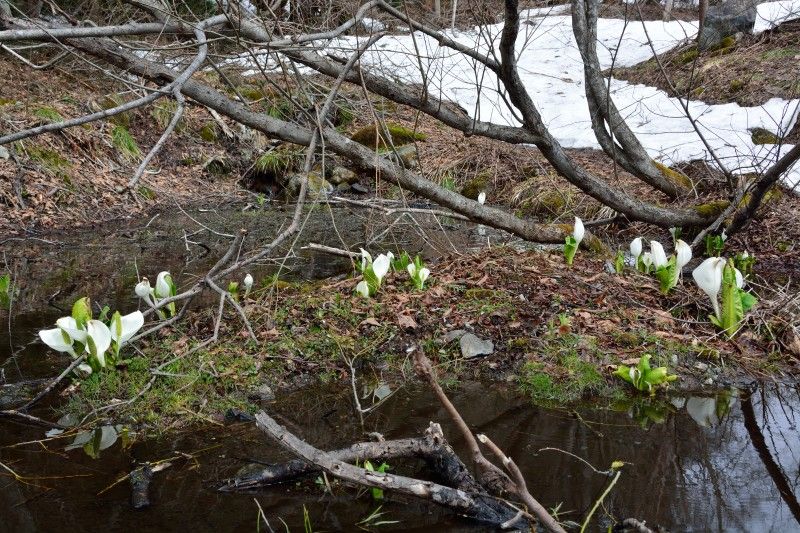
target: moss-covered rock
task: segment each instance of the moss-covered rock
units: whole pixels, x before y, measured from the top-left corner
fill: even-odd
[[[758,145],[773,144],[778,144],[780,141],[779,137],[770,131],[763,128],[758,127],[750,130],[751,132],[751,140],[754,144]]]
[[[330,183],[337,186],[342,184],[349,185],[358,181],[359,179],[356,173],[344,167],[336,166],[330,173],[328,180]]]
[[[417,141],[425,141],[427,137],[425,134],[410,129],[398,124],[392,123],[387,123],[386,126],[392,143],[387,143],[385,132],[382,127],[376,128],[374,125],[366,126],[354,132],[351,138],[355,142],[374,149],[385,149],[392,145],[396,147],[408,144]]]
[[[479,194],[487,190],[491,182],[492,174],[490,170],[486,170],[477,174],[471,179],[464,184],[461,190],[461,194],[466,197],[473,200],[477,200]]]
[[[334,189],[333,185],[324,178],[320,172],[313,171],[308,174],[307,189],[308,194],[311,198],[332,193]],[[299,193],[303,175],[301,174],[293,174],[289,176],[284,190],[287,196],[296,197]]]

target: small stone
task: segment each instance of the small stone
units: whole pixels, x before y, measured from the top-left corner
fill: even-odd
[[[478,337],[471,333],[465,333],[460,339],[460,348],[463,356],[468,359],[483,355],[491,355],[494,351],[494,346],[492,340],[485,340]]]
[[[0,159],[6,160],[10,158],[10,154],[8,150],[4,147],[0,145]]]
[[[262,384],[248,395],[250,399],[254,401],[265,402],[270,402],[275,400],[276,398],[275,394],[269,385],[266,384]]]
[[[462,329],[457,329],[446,333],[436,339],[436,342],[440,344],[447,344],[455,340],[458,340],[468,332]]]
[[[369,189],[363,185],[359,183],[353,183],[350,187],[351,191],[356,193],[365,194],[369,193]]]
[[[349,185],[358,181],[358,177],[356,173],[344,167],[335,167],[331,172],[330,177],[328,181],[334,185],[339,186],[337,185],[345,184]]]
[[[708,369],[708,365],[704,363],[700,362],[698,362],[693,366],[697,369],[701,371],[705,371]]]

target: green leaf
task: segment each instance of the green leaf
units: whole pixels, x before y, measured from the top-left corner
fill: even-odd
[[[733,261],[729,259],[723,271],[723,279],[721,293],[722,298],[721,313],[722,314],[721,327],[729,337],[732,337],[736,332],[744,316],[744,310],[741,296],[738,294],[741,292],[736,286],[736,282]]]
[[[92,320],[92,315],[90,301],[89,297],[83,297],[75,302],[72,308],[71,316],[76,321],[78,328],[85,328],[89,320]]]
[[[573,235],[568,235],[565,239],[564,254],[566,259],[567,265],[571,266],[572,264],[578,248],[578,244],[576,240]]]
[[[622,274],[624,267],[625,262],[624,261],[624,254],[622,250],[619,250],[615,258],[614,267],[617,274]]]
[[[11,279],[10,274],[5,274],[0,277],[0,309],[9,309],[10,305],[11,297],[10,281]]]
[[[675,256],[671,256],[666,266],[659,267],[655,274],[660,283],[660,289],[663,294],[666,294],[677,285],[679,277],[679,272],[677,268]]]
[[[739,294],[742,306],[743,312],[746,313],[758,302],[757,298],[750,293],[739,289]]]

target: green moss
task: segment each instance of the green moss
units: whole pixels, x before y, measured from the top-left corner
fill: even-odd
[[[761,57],[766,60],[773,60],[780,59],[793,58],[798,55],[800,55],[800,48],[796,47],[788,47],[784,48],[780,48],[764,52]]]
[[[425,141],[427,137],[425,134],[410,129],[398,124],[392,123],[386,123],[385,128],[388,132],[391,143],[387,142],[386,133],[383,127],[375,127],[374,125],[366,126],[356,131],[351,137],[352,140],[365,146],[377,149],[385,149],[392,145],[396,147],[411,143],[417,141]]]
[[[779,137],[773,133],[763,128],[758,127],[750,130],[751,132],[751,140],[754,144],[758,145],[773,144],[778,144],[780,141]]]
[[[118,125],[113,128],[111,133],[112,143],[124,158],[130,161],[138,158],[142,154],[135,140],[126,127],[121,125]]]
[[[705,203],[694,206],[694,210],[701,216],[705,218],[711,218],[717,216],[725,210],[731,203],[727,200],[716,200],[714,201]]]
[[[114,94],[102,98],[98,101],[98,105],[103,109],[106,110],[114,108],[124,104],[125,102],[119,95]],[[131,112],[127,111],[122,113],[119,113],[109,118],[109,121],[113,124],[127,128],[130,127],[132,117]]]
[[[45,106],[39,108],[35,110],[34,114],[45,122],[50,123],[54,123],[63,122],[64,120],[63,116],[55,109],[49,106]]]
[[[24,149],[32,161],[36,162],[44,169],[52,174],[61,176],[67,178],[67,172],[72,166],[68,160],[53,150],[34,144],[32,145],[27,145]]]
[[[672,183],[687,189],[691,189],[693,185],[690,179],[686,175],[667,166],[657,161],[653,161],[654,164],[664,177]]]
[[[730,82],[729,87],[731,91],[736,92],[740,91],[741,90],[746,86],[746,82],[742,80],[738,79],[735,79]]]
[[[562,339],[552,341],[550,348],[552,353],[549,362],[531,361],[524,364],[520,372],[519,383],[521,390],[529,396],[535,403],[547,405],[561,405],[573,403],[591,396],[602,394],[608,395],[611,388],[596,366],[579,353],[578,348],[581,337],[571,334]]]
[[[146,186],[143,185],[138,188],[138,192],[141,197],[148,200],[154,200],[156,197],[155,191]]]
[[[692,62],[698,58],[699,53],[696,47],[693,47],[679,54],[677,58],[681,64],[687,64]]]
[[[204,165],[204,169],[210,174],[216,176],[221,176],[226,175],[231,172],[231,167],[230,163],[226,158],[220,157],[216,157],[211,159]]]
[[[700,97],[705,91],[705,87],[701,86],[697,87],[695,87],[691,92],[693,96],[698,97]]]
[[[151,111],[151,116],[156,122],[161,129],[165,129],[172,120],[177,110],[177,102],[170,99],[168,100],[163,100],[156,104]],[[185,127],[183,116],[178,122],[175,129],[176,133],[182,131]]]
[[[199,135],[202,140],[208,142],[215,142],[218,138],[218,130],[216,122],[206,122],[203,126],[199,131]]]
[[[715,57],[732,53],[736,48],[737,42],[735,36],[727,36],[721,40],[719,44],[709,51],[709,55],[712,57]]]
[[[488,170],[479,173],[465,183],[461,190],[461,194],[467,198],[474,200],[476,200],[481,192],[486,192],[491,182],[492,172]]]
[[[236,88],[237,92],[242,96],[251,102],[259,101],[265,98],[266,96],[261,88],[255,85],[246,84],[248,85],[242,85]]]

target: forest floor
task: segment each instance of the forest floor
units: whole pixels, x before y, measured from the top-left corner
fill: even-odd
[[[374,392],[388,382],[393,388],[411,373],[408,349],[417,345],[437,362],[443,379],[452,382],[473,377],[512,381],[540,402],[570,402],[583,398],[620,396],[623,384],[610,374],[617,364],[629,364],[645,353],[681,376],[674,388],[713,390],[758,379],[790,379],[800,372],[800,340],[791,326],[799,315],[795,284],[800,277],[800,219],[800,198],[785,191],[774,196],[747,230],[726,242],[726,254],[747,250],[757,258],[752,286],[761,301],[744,329],[732,342],[718,334],[706,319],[710,307],[688,278],[669,297],[660,295],[655,281],[628,268],[623,276],[607,272],[609,259],[638,235],[670,242],[669,233],[626,221],[592,229],[608,245],[609,256],[581,251],[573,268],[566,268],[559,251],[521,251],[504,246],[440,259],[430,265],[433,274],[427,291],[413,291],[402,274],[390,274],[378,297],[367,301],[353,294],[353,278],[291,284],[266,279],[245,305],[260,344],[251,343],[236,315],[225,316],[219,343],[172,362],[153,385],[147,399],[119,408],[119,417],[146,422],[183,423],[187,418],[212,419],[229,406],[247,410],[264,382],[276,390],[316,380],[345,379],[352,365]],[[258,135],[228,137],[224,130],[234,125],[218,121],[202,108],[190,105],[180,129],[134,189],[124,189],[143,154],[157,139],[170,116],[170,106],[163,104],[152,109],[127,113],[108,123],[97,123],[16,143],[7,159],[0,158],[0,243],[83,228],[111,228],[121,220],[146,219],[149,214],[175,205],[200,206],[222,197],[253,205],[277,191],[277,185],[252,171],[270,140]],[[344,88],[340,128],[350,134],[370,125],[370,105],[394,122],[425,135],[416,144],[420,173],[471,198],[485,190],[490,202],[544,222],[569,223],[576,214],[586,220],[608,218],[608,210],[560,178],[534,147],[514,146],[459,134],[416,111],[384,101],[364,102],[357,87]],[[62,65],[49,72],[35,72],[4,57],[0,57],[0,79],[9,80],[0,99],[0,131],[8,132],[118,104],[117,89]],[[151,378],[150,369],[211,334],[212,309],[197,311],[179,325],[141,343],[144,356],[134,356],[117,372],[97,375],[82,382],[64,409],[83,413],[113,401],[135,397]],[[738,94],[730,92],[732,79],[708,73],[703,96],[722,102],[745,98],[745,92],[772,94],[770,87],[780,87],[782,98],[797,97],[774,59],[792,44],[775,31],[758,41],[739,43],[761,67],[778,85],[747,78],[754,85]],[[666,202],[595,150],[570,150],[570,154],[586,168],[651,201]],[[692,162],[679,167],[698,184],[697,195],[680,201],[699,203],[719,186],[722,178],[704,163]],[[458,329],[494,342],[494,354],[467,360],[461,355],[458,341],[440,342],[442,337]],[[234,81],[256,109],[284,113],[262,86],[235,76]],[[397,188],[362,174],[360,182],[369,194],[387,198],[402,197]],[[647,65],[616,74],[634,81],[654,80],[658,75]],[[697,58],[701,66],[724,61],[736,54]],[[675,65],[674,76],[686,76],[686,64]]]

